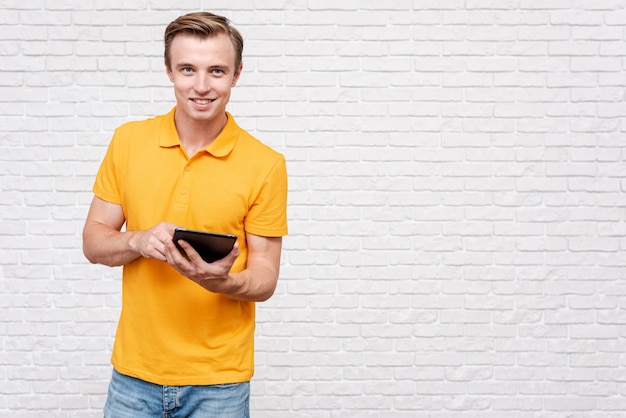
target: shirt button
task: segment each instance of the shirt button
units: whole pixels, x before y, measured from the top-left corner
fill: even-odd
[[[182,192],[180,193],[184,195],[187,194],[187,189],[183,189],[180,191]]]
[[[186,166],[185,169],[185,171],[189,172],[190,170],[191,172],[191,167],[190,166]]]

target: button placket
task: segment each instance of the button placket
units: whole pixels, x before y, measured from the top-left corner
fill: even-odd
[[[180,177],[178,199],[178,203],[180,204],[189,205],[190,192],[192,177],[192,171],[191,164],[188,162],[184,167],[181,173]]]

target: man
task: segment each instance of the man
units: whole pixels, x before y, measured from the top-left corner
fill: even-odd
[[[255,323],[255,302],[267,300],[273,293],[278,279],[282,238],[287,233],[286,210],[287,180],[284,157],[261,143],[239,127],[226,109],[231,90],[241,76],[243,39],[226,18],[205,11],[178,17],[165,30],[165,70],[174,87],[176,105],[171,112],[151,119],[124,124],[116,130],[95,180],[94,195],[83,231],[83,252],[91,262],[114,266],[123,265],[122,308],[112,355],[113,372],[105,408],[105,417],[249,417],[249,382],[253,373],[253,338]],[[238,240],[230,254],[214,263],[206,263],[187,242],[179,242],[188,256],[183,255],[171,240],[176,226],[236,235]]]

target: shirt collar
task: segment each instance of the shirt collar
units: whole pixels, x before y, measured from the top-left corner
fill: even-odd
[[[227,118],[227,122],[223,129],[211,144],[204,148],[205,151],[216,157],[223,157],[229,154],[233,149],[238,137],[239,128],[231,114],[226,112]],[[182,146],[176,129],[174,117],[176,106],[165,116],[167,122],[163,133],[160,137],[159,145],[162,147],[169,147]]]
[[[223,157],[229,154],[233,149],[237,141],[240,129],[230,113],[226,112],[227,122],[223,129],[214,141],[205,148],[206,151],[216,157]]]

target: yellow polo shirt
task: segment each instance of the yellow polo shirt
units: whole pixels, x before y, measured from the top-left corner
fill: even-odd
[[[244,231],[261,236],[282,236],[287,234],[286,208],[287,190],[287,176],[284,156],[263,144],[238,126],[230,114],[225,128],[209,146],[194,156],[187,156],[180,142],[174,123],[174,109],[167,114],[146,120],[124,124],[116,130],[97,175],[93,191],[100,199],[123,206],[127,230],[146,230],[161,222],[170,222],[185,228],[232,234],[238,237],[240,255],[231,270],[235,272],[245,269],[248,251]],[[166,263],[152,259],[139,258],[123,267],[122,294],[122,308],[112,356],[112,364],[118,372],[161,385],[205,385],[248,381],[253,375],[255,304],[231,299],[223,295],[210,292],[181,275]]]

